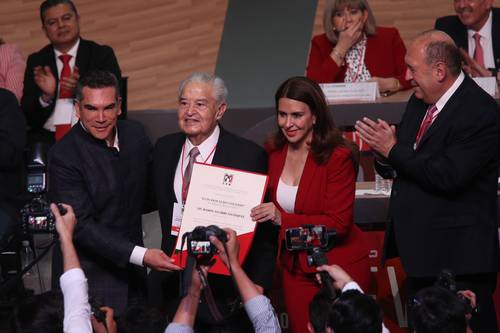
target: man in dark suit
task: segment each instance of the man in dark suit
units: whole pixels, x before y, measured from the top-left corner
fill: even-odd
[[[0,250],[7,244],[7,239],[14,233],[16,224],[19,224],[19,212],[25,199],[24,197],[25,191],[23,184],[25,184],[23,157],[25,142],[26,123],[14,94],[7,90],[0,88]]]
[[[266,174],[267,168],[267,158],[263,149],[254,143],[230,133],[218,125],[226,110],[227,89],[222,79],[205,73],[195,73],[183,82],[179,89],[178,121],[181,132],[168,135],[159,139],[154,150],[154,169],[155,189],[162,230],[162,249],[168,254],[173,253],[177,237],[178,225],[172,223],[175,214],[184,201],[183,187],[186,170],[192,150],[197,149],[199,153],[195,160],[201,162]],[[245,270],[251,279],[264,290],[270,288],[277,249],[278,230],[270,221],[258,224],[251,249],[244,264]],[[221,325],[232,332],[239,329],[252,331],[252,326],[245,313],[241,308],[238,293],[230,278],[209,273],[209,281],[215,298],[219,305],[226,305],[222,310],[230,318]],[[171,301],[178,293],[177,287],[178,273],[158,273],[152,272],[150,281],[154,286],[154,294],[164,298],[169,297]],[[209,327],[217,327],[213,321],[205,303],[202,303],[198,316],[198,325],[202,325],[205,332],[209,332]],[[175,311],[178,304],[170,302],[171,310]],[[162,300],[152,300],[158,305]],[[174,264],[172,270],[179,269]],[[164,289],[158,293],[158,288]]]
[[[474,76],[495,76],[500,82],[500,75],[497,74],[500,69],[500,8],[492,8],[493,0],[460,0],[454,2],[454,8],[457,15],[451,15],[438,18],[435,23],[435,29],[443,31],[447,33],[463,51],[467,66],[464,70],[471,71]],[[476,32],[480,36],[479,42],[481,51],[483,54],[483,64],[474,63],[474,55],[477,49],[475,37]],[[483,68],[476,68],[479,65]]]
[[[103,70],[112,72],[120,82],[121,72],[115,54],[111,48],[80,38],[79,16],[75,6],[71,0],[45,0],[40,7],[40,14],[43,30],[51,43],[39,51],[32,54],[28,57],[24,80],[24,89],[21,104],[22,109],[26,116],[29,127],[29,142],[45,142],[49,144],[53,143],[56,130],[56,125],[76,119],[71,115],[72,111],[59,107],[55,113],[56,104],[63,95],[62,90],[67,97],[72,99],[78,78],[92,70]],[[68,66],[68,75],[62,76],[65,66],[62,56],[70,56]]]
[[[415,92],[409,101],[398,130],[381,120],[376,122],[366,118],[357,122],[356,127],[362,137],[378,155],[377,171],[384,177],[395,177],[391,196],[390,215],[391,221],[386,230],[385,257],[400,256],[404,268],[407,273],[410,297],[417,291],[433,283],[436,275],[445,268],[456,274],[457,287],[464,290],[469,289],[476,293],[479,309],[471,320],[473,332],[498,332],[492,296],[495,289],[497,272],[500,264],[497,213],[497,185],[500,145],[500,111],[496,101],[479,87],[461,71],[460,54],[450,37],[442,32],[433,30],[420,34],[412,44],[406,57],[408,79],[412,80]]]
[[[123,314],[129,299],[145,296],[145,266],[155,269],[167,269],[168,257],[160,249],[147,249],[143,247],[141,217],[145,204],[147,179],[150,166],[152,147],[142,127],[138,123],[116,120],[121,111],[118,82],[115,76],[109,72],[95,71],[82,78],[76,87],[76,111],[79,121],[64,138],[53,146],[49,155],[49,196],[51,201],[65,203],[73,206],[78,222],[74,235],[75,245],[89,283],[89,294],[96,297],[102,304],[112,307],[117,315]],[[58,279],[62,272],[61,251],[57,246],[54,251],[52,281],[53,289],[59,285]]]

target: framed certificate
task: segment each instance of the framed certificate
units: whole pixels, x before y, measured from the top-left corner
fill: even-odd
[[[213,165],[195,163],[193,169],[187,198],[182,216],[182,220],[175,250],[173,256],[183,268],[187,257],[186,243],[182,249],[182,236],[187,232],[191,232],[196,226],[204,226],[215,225],[221,228],[230,228],[236,231],[240,245],[240,262],[243,262],[252,244],[256,223],[251,220],[250,213],[252,208],[263,202],[269,176],[261,174]],[[210,272],[229,275],[229,273],[221,260],[217,260],[216,264],[211,268]]]

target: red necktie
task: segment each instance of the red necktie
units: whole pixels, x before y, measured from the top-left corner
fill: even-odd
[[[71,76],[71,68],[69,64],[70,60],[72,56],[67,54],[63,54],[58,57],[63,63],[63,67],[61,73],[59,83],[63,78],[67,78]],[[55,138],[58,142],[71,128],[71,124],[59,124],[55,126],[56,128]],[[72,98],[72,90],[64,89],[60,83],[59,85],[59,94],[58,98],[63,99]]]
[[[479,33],[475,33],[473,36],[473,37],[475,41],[475,47],[473,56],[474,60],[478,62],[483,68],[485,68],[484,61],[484,54],[483,49],[480,42],[481,36]]]
[[[200,153],[198,147],[194,147],[190,150],[189,155],[189,161],[184,173],[184,176],[182,186],[182,202],[185,203],[187,196],[188,193],[193,166],[196,161],[196,157],[201,154]]]
[[[437,107],[435,105],[431,105],[427,110],[425,117],[423,121],[420,126],[419,130],[417,134],[415,143],[415,147],[418,147],[420,141],[425,133],[432,123],[434,117],[434,113],[437,111]]]

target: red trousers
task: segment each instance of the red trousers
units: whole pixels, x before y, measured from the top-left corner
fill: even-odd
[[[308,332],[307,328],[307,324],[309,320],[309,304],[316,293],[320,290],[320,286],[317,282],[314,273],[305,273],[296,270],[291,272],[283,268],[283,293],[286,310],[288,314],[288,320],[290,327],[290,332],[295,333],[301,333]],[[358,261],[342,267],[361,287],[365,291],[369,290],[370,282],[370,273],[368,256]]]

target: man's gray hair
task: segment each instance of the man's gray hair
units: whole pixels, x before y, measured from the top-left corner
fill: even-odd
[[[214,97],[218,105],[227,103],[228,91],[225,82],[221,78],[211,74],[202,72],[197,72],[192,74],[187,78],[183,81],[181,83],[178,90],[178,97],[180,98],[186,85],[191,82],[198,82],[205,83],[211,85],[214,89]]]

